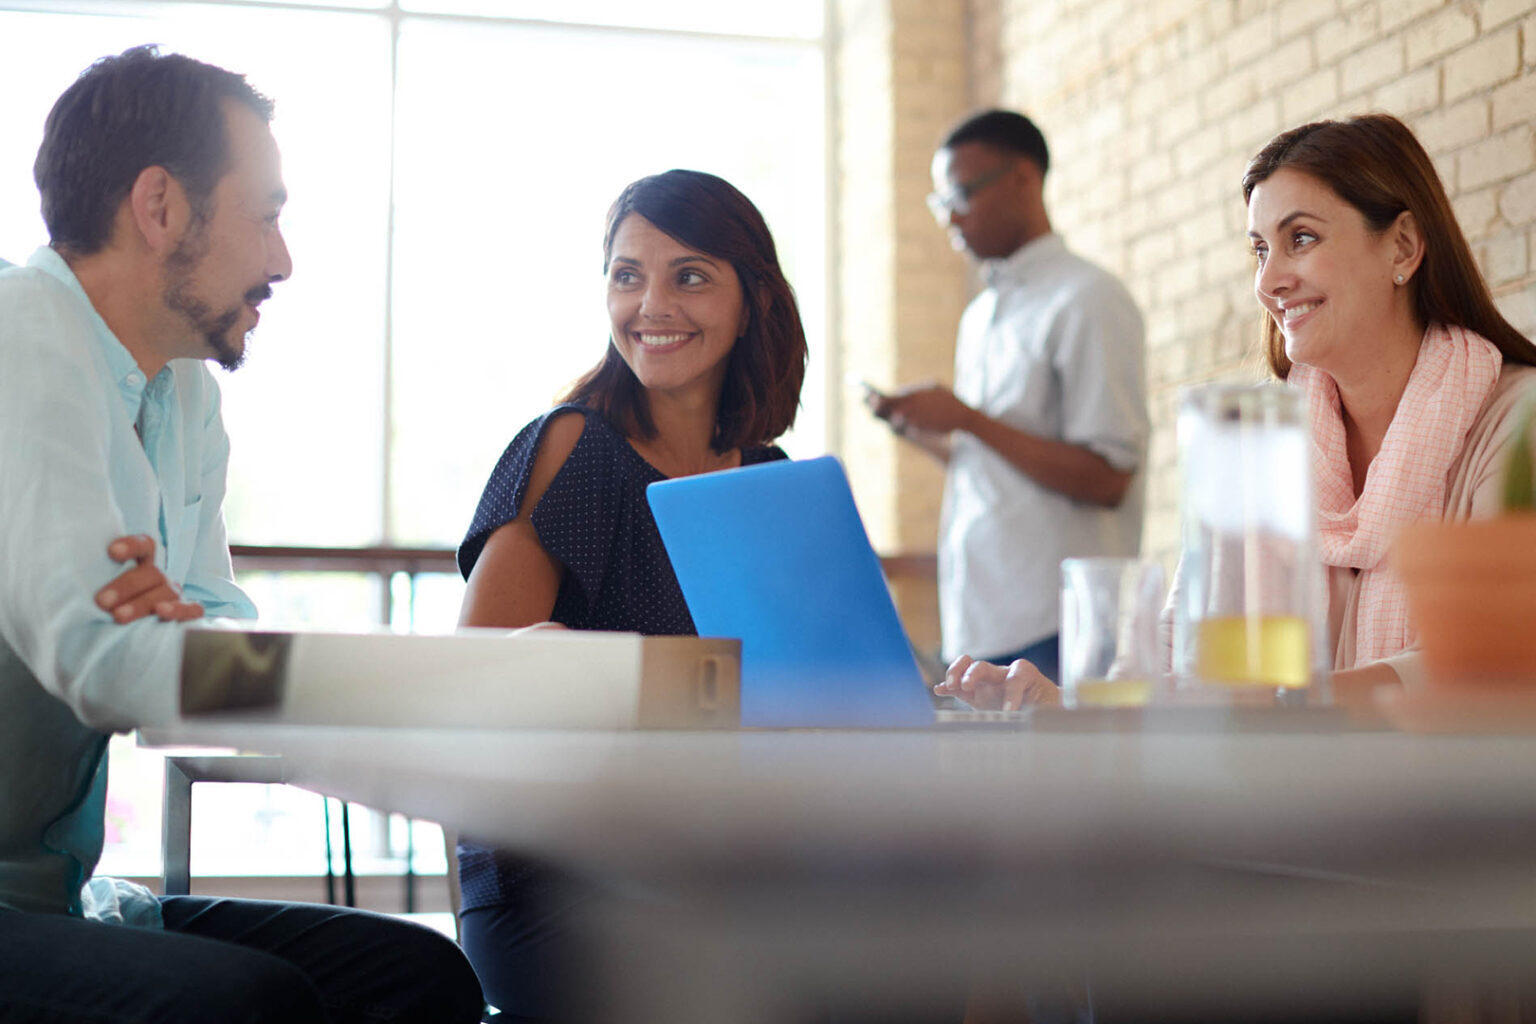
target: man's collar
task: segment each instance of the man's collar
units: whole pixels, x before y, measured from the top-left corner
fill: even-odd
[[[989,286],[1026,280],[1036,270],[1066,250],[1063,239],[1053,232],[1047,232],[1029,241],[1005,258],[984,261],[981,268],[983,277]]]
[[[63,257],[55,250],[45,245],[36,249],[27,262],[27,266],[44,271],[58,280],[89,305],[89,298],[73,271]]]
[[[89,317],[99,345],[105,357],[120,394],[129,408],[130,414],[136,417],[147,383],[145,375],[132,355],[111,330],[95,308],[84,288],[64,258],[50,246],[40,246],[29,259],[26,265],[43,272],[56,279],[74,294],[89,312]]]

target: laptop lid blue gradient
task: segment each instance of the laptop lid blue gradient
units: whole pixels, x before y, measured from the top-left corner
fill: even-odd
[[[742,639],[742,725],[753,727],[918,727],[934,723],[932,704],[839,461],[829,456],[803,461],[782,461],[652,483],[646,494],[699,635]]]

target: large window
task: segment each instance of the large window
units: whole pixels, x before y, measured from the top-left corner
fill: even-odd
[[[713,171],[734,182],[764,210],[802,305],[814,357],[799,424],[786,446],[799,455],[823,451],[827,192],[821,0],[702,4],[677,0],[439,0],[203,3],[127,0],[0,0],[0,257],[19,263],[45,239],[30,170],[49,105],[91,59],[149,41],[241,72],[278,103],[274,124],[291,199],[282,221],[296,270],[266,307],[245,369],[221,377],[233,450],[227,516],[236,543],[298,545],[454,545],[460,538],[495,458],[517,430],[603,352],[607,331],[600,270],[603,215],[623,184],[673,166]],[[376,623],[381,584],[367,576],[263,574],[244,579],[267,619],[338,628]],[[461,590],[455,578],[419,580],[414,625],[427,630],[452,626]],[[124,822],[153,812],[121,805]]]

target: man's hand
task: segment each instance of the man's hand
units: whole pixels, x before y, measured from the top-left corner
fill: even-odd
[[[1062,701],[1058,687],[1027,660],[1016,660],[1007,668],[961,655],[948,669],[944,680],[934,687],[934,692],[940,695],[958,697],[977,709],[1014,711],[1027,704],[1059,706]]]
[[[1034,434],[993,418],[961,401],[949,388],[930,382],[885,395],[866,385],[864,402],[874,415],[886,421],[897,435],[927,450],[943,463],[949,461],[949,437],[954,430],[963,430],[1008,461],[1014,468],[1040,485],[1076,501],[1104,507],[1117,507],[1124,499],[1134,477],[1134,470],[1119,470],[1102,455],[1087,446]]]
[[[186,621],[202,617],[205,611],[199,603],[182,602],[179,590],[154,563],[155,541],[146,535],[132,535],[115,539],[108,547],[108,555],[116,562],[135,562],[134,567],[126,570],[97,592],[95,599],[98,606],[111,615],[116,622],[125,624],[153,614],[165,621]]]
[[[976,411],[962,401],[948,388],[934,382],[911,387],[889,395],[870,393],[866,400],[872,412],[878,417],[887,421],[897,433],[904,434],[909,430],[944,433],[959,429],[967,429],[977,416]]]

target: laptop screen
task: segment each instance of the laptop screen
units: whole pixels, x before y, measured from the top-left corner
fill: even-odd
[[[647,498],[699,634],[742,639],[742,725],[750,727],[918,727],[934,723],[932,704],[839,461],[829,456],[803,461],[781,461],[652,483]]]

